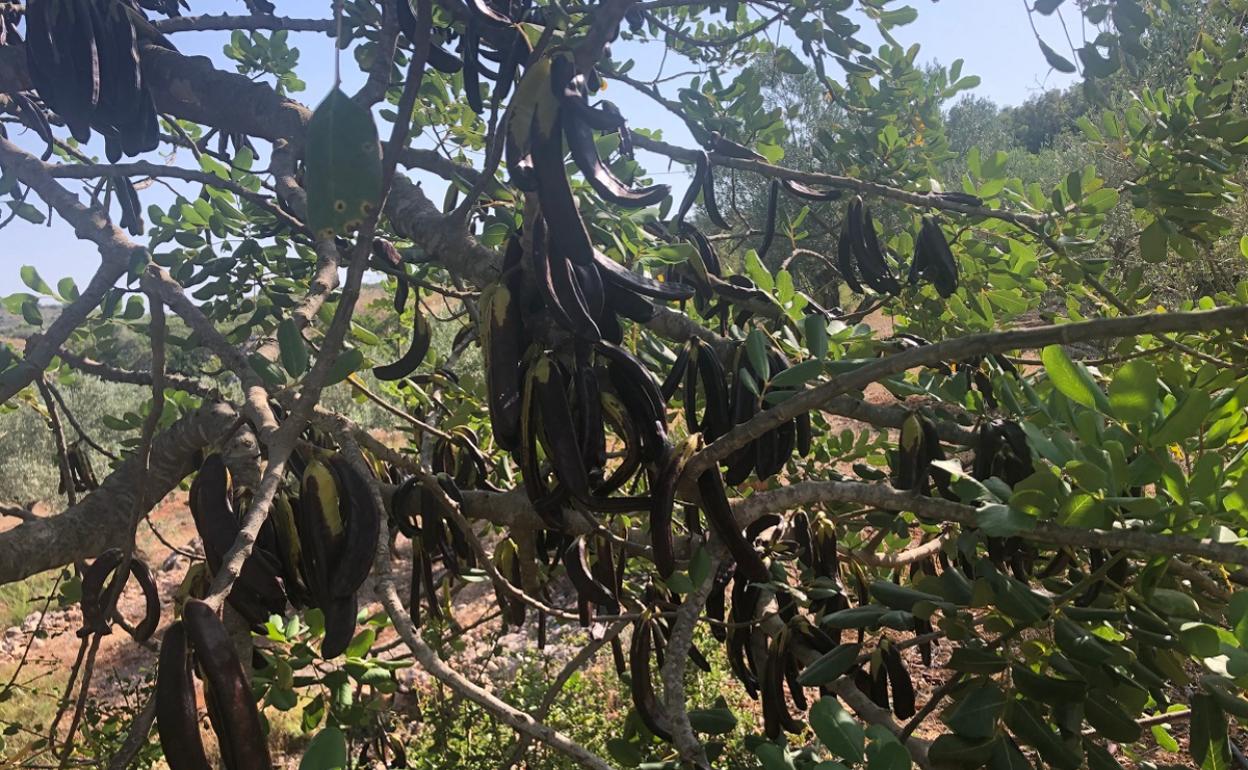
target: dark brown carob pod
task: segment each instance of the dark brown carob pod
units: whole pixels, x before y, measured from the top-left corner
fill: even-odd
[[[772,180],[769,188],[766,218],[762,243],[757,252],[759,260],[764,260],[771,247],[775,237],[777,224],[780,184],[779,180]]]
[[[662,716],[654,688],[651,669],[653,619],[643,618],[634,624],[629,659],[632,699],[639,718],[649,731],[662,740],[669,742],[673,739],[670,733],[661,722]]]
[[[419,305],[414,313],[412,338],[408,349],[400,358],[392,363],[374,368],[373,373],[379,380],[388,381],[399,380],[412,374],[425,359],[432,341],[432,330]],[[400,280],[400,285],[405,287],[406,283]]]
[[[222,719],[223,734],[219,735],[221,752],[228,770],[271,770],[272,764],[261,722],[251,691],[226,629],[214,610],[208,604],[193,598],[184,606],[183,619],[187,638],[206,684],[206,698],[211,698]]]
[[[157,673],[155,697],[157,729],[165,759],[171,770],[211,770],[200,732],[193,673],[193,664],[183,621],[177,621],[169,627],[162,640]]]

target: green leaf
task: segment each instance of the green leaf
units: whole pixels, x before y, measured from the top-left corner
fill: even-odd
[[[711,569],[711,562],[709,553],[705,547],[697,547],[694,551],[691,557],[689,567],[689,577],[695,587],[700,586],[710,577]]]
[[[1084,702],[1085,716],[1089,724],[1096,729],[1099,735],[1119,743],[1132,743],[1140,739],[1142,729],[1138,723],[1108,696],[1103,693],[1101,697],[1090,697]]]
[[[790,755],[785,748],[770,742],[763,742],[754,747],[754,753],[759,759],[764,770],[794,770],[795,766]]]
[[[383,174],[378,136],[372,113],[336,87],[316,109],[309,121],[305,157],[305,186],[307,191],[308,225],[318,238],[347,234],[374,212],[380,200]]]
[[[991,758],[994,740],[973,740],[954,734],[944,734],[936,738],[929,748],[928,757],[935,768],[974,768],[981,767]]]
[[[606,742],[607,753],[622,766],[628,768],[634,768],[640,765],[644,758],[637,744],[620,738],[612,738]]]
[[[20,273],[21,279],[25,285],[35,292],[46,295],[50,295],[53,293],[51,289],[41,277],[35,267],[27,265],[20,268]]]
[[[75,300],[80,296],[79,291],[74,280],[68,276],[60,280],[57,285],[57,293],[63,299],[71,302]]]
[[[22,303],[20,309],[23,319],[29,324],[33,326],[42,326],[43,322],[42,316],[36,300],[32,299]]]
[[[817,359],[824,359],[827,355],[829,343],[827,320],[816,312],[806,316],[803,321],[804,335],[807,347],[812,356]]]
[[[807,65],[798,58],[792,51],[787,48],[779,48],[776,53],[775,61],[777,69],[787,74],[796,75],[804,74],[808,69]]]
[[[1077,770],[1083,763],[1081,752],[1077,752],[1064,742],[1041,717],[1033,705],[1025,701],[1013,701],[1006,712],[1006,724],[1019,742],[1033,747],[1050,766],[1063,770]]]
[[[1135,360],[1127,363],[1115,373],[1109,385],[1109,400],[1113,416],[1124,422],[1145,423],[1153,413],[1157,400],[1159,388],[1158,372],[1153,364],[1144,360]]]
[[[126,320],[138,320],[142,318],[146,312],[143,300],[137,296],[131,296],[128,299],[121,317]]]
[[[1044,348],[1041,357],[1050,380],[1059,391],[1068,398],[1091,409],[1095,409],[1104,413],[1109,411],[1108,401],[1091,375],[1083,365],[1071,359],[1060,345],[1051,345]]]
[[[904,6],[893,10],[881,12],[879,16],[881,26],[887,29],[912,23],[918,18],[918,10],[908,6]]]
[[[1039,44],[1048,64],[1054,69],[1060,72],[1069,74],[1077,71],[1076,67],[1072,62],[1061,55],[1048,45],[1042,40],[1038,40]]]
[[[729,733],[737,726],[737,719],[731,710],[725,707],[708,709],[693,709],[689,711],[690,724],[696,732],[714,735]]]
[[[771,292],[774,288],[774,280],[772,274],[761,261],[756,252],[752,249],[747,252],[745,259],[745,267],[747,276],[764,291]]]
[[[993,537],[1010,537],[1035,528],[1036,518],[1007,505],[997,503],[984,506],[976,510],[976,521],[981,530],[987,535]]]
[[[803,385],[809,381],[817,378],[824,368],[821,361],[814,359],[809,360],[799,363],[777,374],[771,381],[771,387],[776,388],[791,389]]]
[[[860,645],[847,643],[839,645],[810,664],[802,671],[798,678],[799,684],[809,687],[816,687],[831,683],[849,670],[857,660],[861,649]]]
[[[863,729],[859,724],[840,704],[835,697],[829,696],[822,698],[811,707],[809,718],[811,726],[816,735],[826,748],[838,757],[854,762],[861,762],[864,757],[863,751],[865,736]]]
[[[1166,446],[1177,443],[1197,433],[1209,411],[1211,400],[1209,395],[1201,390],[1194,389],[1189,391],[1149,438],[1150,445],[1156,447]]]
[[[6,203],[15,214],[24,220],[36,225],[41,224],[45,221],[45,216],[36,206],[24,201],[7,201]]]
[[[945,723],[957,734],[963,737],[973,739],[984,739],[992,737],[996,731],[997,723],[1004,711],[1006,703],[1005,693],[991,681],[981,686],[969,691],[944,718]]]
[[[1035,11],[1045,15],[1051,15],[1061,5],[1064,0],[1035,0],[1033,7]]]
[[[359,349],[352,348],[343,351],[331,367],[325,381],[325,388],[346,380],[348,376],[362,368],[364,361],[363,353]]]
[[[278,328],[277,334],[282,365],[292,377],[298,377],[308,370],[309,358],[309,353],[305,342],[294,320],[289,318],[282,321]]]
[[[1168,237],[1160,219],[1156,219],[1142,231],[1139,245],[1141,257],[1147,262],[1154,264],[1158,264],[1164,261],[1167,255],[1168,247]]]
[[[1230,767],[1231,753],[1227,730],[1227,722],[1224,714],[1211,695],[1199,694],[1192,697],[1189,737],[1191,755],[1201,770],[1226,770]]]
[[[992,754],[988,765],[991,770],[1033,770],[1032,765],[1017,747],[1011,741],[1000,738],[994,744]]]
[[[279,386],[284,384],[285,380],[280,369],[272,362],[267,358],[257,353],[253,353],[248,356],[248,361],[252,368],[268,386]]]
[[[908,751],[892,734],[877,727],[869,733],[873,739],[867,748],[867,770],[911,770],[913,763]]]
[[[968,647],[962,647],[954,650],[950,658],[949,667],[962,673],[977,674],[994,674],[1005,670],[1008,665],[1006,661],[996,654],[985,650]]]
[[[371,648],[376,638],[376,631],[372,628],[363,628],[351,641],[345,651],[347,657],[361,658],[365,656]]]
[[[760,329],[756,328],[750,331],[746,341],[746,349],[750,365],[756,377],[763,382],[768,380],[770,368],[769,364],[767,335]]]
[[[346,737],[339,728],[331,726],[325,728],[316,735],[309,744],[300,762],[299,770],[342,770],[348,766]]]

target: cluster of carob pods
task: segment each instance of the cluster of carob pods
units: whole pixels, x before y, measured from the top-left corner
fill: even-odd
[[[805,691],[853,671],[863,690],[904,719],[914,713],[914,690],[897,646],[885,643],[864,657],[860,643],[842,644],[838,627],[820,621],[851,609],[832,523],[821,517],[765,515],[742,528],[729,504],[728,487],[776,475],[792,457],[810,453],[813,428],[808,414],[774,428],[681,487],[682,476],[693,454],[766,408],[767,384],[791,366],[773,345],[760,363],[740,343],[725,351],[697,338],[685,344],[663,383],[626,346],[623,319],[646,324],[660,312],[655,303],[696,301],[706,317],[738,307],[737,321],[773,299],[742,276],[725,276],[710,240],[685,219],[699,195],[712,224],[729,228],[717,206],[711,155],[698,151],[695,179],[672,221],[651,224],[651,236],[693,244],[696,257],[660,281],[638,274],[596,249],[563,166],[566,150],[598,196],[626,209],[655,206],[671,193],[666,184],[637,188],[619,178],[597,153],[595,131],[617,132],[623,154],[632,152],[628,126],[617,107],[588,100],[599,89],[596,72],[578,73],[571,57],[558,52],[528,67],[529,47],[514,21],[542,23],[544,9],[512,2],[505,11],[482,0],[470,0],[457,55],[433,44],[428,63],[442,72],[462,71],[469,105],[484,112],[480,78],[494,79],[493,105],[506,98],[523,71],[550,94],[506,128],[505,157],[512,184],[539,203],[526,230],[511,237],[499,280],[482,294],[480,327],[494,445],[514,455],[529,499],[546,524],[538,547],[548,573],[562,566],[576,591],[582,624],[629,607],[672,610],[681,599],[656,580],[636,594],[625,579],[630,555],[606,527],[588,535],[573,535],[568,513],[648,514],[651,559],[660,578],[671,578],[681,561],[676,533],[703,537],[709,528],[732,556],[717,572],[706,612],[715,638],[725,645],[733,672],[762,705],[767,735],[801,730],[787,703],[806,709]],[[360,590],[375,558],[382,515],[369,477],[332,448],[313,444],[293,457],[291,474],[226,600],[254,628],[291,607],[318,607],[325,617],[324,657],[340,656],[354,635]],[[52,0],[33,0],[27,6],[31,70],[41,98],[84,141],[93,129],[105,135],[110,160],[153,149],[159,139],[155,109],[142,77],[135,7],[71,0],[91,23],[77,26],[48,11]],[[193,671],[199,672],[227,767],[269,766],[268,750],[245,676],[216,611],[191,598],[163,642],[157,689],[160,737],[173,770],[206,768],[198,727]],[[433,618],[442,613],[434,565],[441,564],[449,581],[480,565],[448,502],[460,502],[465,488],[488,488],[489,461],[476,436],[461,428],[439,443],[434,460],[440,494],[423,481],[382,468],[375,473],[394,487],[388,521],[413,542],[411,613],[419,625],[422,601]],[[191,508],[211,573],[217,573],[240,531],[242,502],[219,454],[205,458],[191,488]],[[666,618],[646,612],[634,628],[627,658],[618,639],[612,646],[621,674],[628,667],[636,712],[651,733],[669,740],[669,724],[653,688],[652,663],[661,660],[670,629]],[[838,248],[837,265],[851,289],[893,295],[901,291],[862,199],[848,205]],[[916,412],[903,428],[895,475],[898,486],[925,493],[948,486],[931,463],[942,455],[933,425]],[[908,280],[929,280],[943,297],[957,289],[957,266],[935,218],[924,218]],[[975,473],[1024,478],[1031,461],[1012,424],[986,426]],[[120,552],[102,557],[84,579],[84,618],[98,631],[118,592]],[[780,191],[803,201],[834,201],[842,195],[787,179],[770,183],[762,255],[774,244]],[[410,348],[399,360],[374,370],[385,381],[411,377],[428,354],[432,330],[417,309]],[[523,591],[522,552],[506,538],[494,549],[494,567]],[[148,613],[135,637],[150,637],[160,616],[154,585],[142,562],[130,559],[130,570],[148,595]],[[791,569],[825,590],[810,594],[809,620],[788,584]],[[743,146],[715,134],[711,152],[748,160],[763,159]],[[859,604],[888,600],[894,584],[859,581]],[[680,392],[687,437],[669,436],[668,402]],[[773,601],[785,630],[768,639],[756,623]],[[500,591],[506,622],[524,623],[525,601]],[[400,0],[400,26],[411,40],[423,22]],[[997,548],[1015,562],[1027,559],[1021,545]],[[799,647],[823,656],[803,667]],[[395,310],[407,306],[407,283],[401,283]],[[695,647],[692,662],[707,663]]]

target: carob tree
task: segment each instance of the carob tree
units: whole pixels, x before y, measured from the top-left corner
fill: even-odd
[[[1147,262],[1192,258],[1226,236],[1242,203],[1243,3],[1213,0],[1180,93],[1144,90],[1083,123],[1086,139],[1133,169],[1121,187],[1076,169],[1056,190],[1006,179],[1003,157],[974,158],[954,192],[932,183],[948,145],[939,126],[939,103],[974,82],[954,69],[924,72],[895,37],[916,11],[890,1],[530,3],[528,0],[347,0],[320,19],[279,17],[267,2],[247,3],[249,15],[181,16],[196,9],[171,0],[33,0],[0,6],[0,190],[13,215],[40,221],[45,210],[96,246],[100,267],[85,288],[62,280],[54,291],[32,266],[5,306],[42,325],[40,301],[61,303],[56,318],[21,348],[0,349],[0,404],[44,393],[70,505],[0,532],[0,583],[78,562],[87,660],[67,737],[56,724],[21,760],[72,756],[98,639],[115,624],[160,643],[160,671],[112,766],[122,767],[147,740],[153,721],[173,770],[207,767],[196,679],[227,768],[270,767],[263,710],[292,702],[292,661],[387,697],[393,665],[370,654],[379,620],[358,627],[360,608],[377,600],[413,657],[432,676],[515,730],[586,767],[665,760],[670,766],[715,767],[721,733],[754,716],[689,700],[706,649],[760,703],[749,745],[765,767],[1121,767],[1155,734],[1144,728],[1188,718],[1188,751],[1201,768],[1245,761],[1228,736],[1230,718],[1248,716],[1248,292],[1194,300],[1189,307],[1152,308],[1138,271],[1106,273],[1097,237],[1112,210],[1139,225],[1138,256]],[[457,628],[454,587],[490,581],[503,625],[530,629],[540,644],[550,623],[589,629],[539,713],[525,714],[455,670],[443,630]],[[1070,57],[1037,40],[1051,66],[1098,84],[1149,56],[1150,31],[1187,12],[1176,0],[1036,1],[1026,13],[1066,13],[1092,32]],[[65,442],[52,387],[77,372],[150,388],[153,406],[116,429],[136,432],[105,474],[91,470],[96,445]],[[541,721],[566,679],[610,646],[636,716],[604,759]],[[160,609],[149,568],[134,557],[135,528],[159,499],[187,480],[203,553],[177,597],[180,618],[154,637]],[[785,116],[763,105],[760,73],[814,71],[828,97],[859,118],[857,135],[824,126],[814,157],[837,173],[785,167]],[[353,50],[364,84],[353,95],[337,84],[313,112],[288,96],[298,81],[290,31],[336,35],[337,50]],[[809,296],[792,289],[806,221],[824,223],[835,253],[809,253],[844,281],[844,293]],[[696,146],[676,146],[602,96],[608,84],[633,89],[686,126]],[[175,38],[198,30],[231,30],[239,73],[179,52]],[[271,647],[241,656],[221,614],[273,639],[314,637],[280,674]],[[117,328],[143,331],[151,340],[151,368],[128,371],[106,361]],[[320,403],[328,387],[378,403],[395,424],[361,426]],[[357,311],[367,273],[393,291],[392,323]],[[114,609],[125,581],[134,576],[148,599],[135,628]],[[694,175],[679,201],[645,166],[673,162]],[[374,759],[399,764],[403,745],[373,734],[351,736]],[[342,724],[325,725],[308,751],[346,757]],[[201,351],[215,361],[198,371],[172,372],[171,352]],[[735,192],[766,196],[765,221],[746,221]],[[873,311],[891,316],[897,332],[884,337],[860,322]],[[651,81],[638,78],[632,61],[672,57]],[[412,178],[442,178],[448,191],[440,207]],[[176,191],[143,209],[153,181]],[[875,25],[885,43],[873,50],[857,22]],[[919,666],[944,683],[916,693]],[[399,428],[404,440],[385,443],[370,428]],[[398,536],[410,541],[410,564],[396,564]],[[82,143],[103,136],[103,163]]]

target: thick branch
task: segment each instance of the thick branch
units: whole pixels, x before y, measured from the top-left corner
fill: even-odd
[[[150,466],[144,475],[142,458],[131,455],[103,481],[100,487],[76,505],[57,515],[35,519],[0,534],[0,586],[81,559],[91,558],[110,548],[126,546],[130,536],[132,514],[142,486],[151,498],[158,501],[193,471],[193,459],[197,452],[223,439],[237,419],[237,413],[230,406],[218,403],[205,406],[180,420],[154,439]]]
[[[872,383],[914,368],[935,365],[943,361],[958,360],[1021,349],[1031,349],[1055,344],[1066,345],[1094,340],[1171,332],[1187,332],[1221,330],[1241,330],[1248,327],[1248,306],[1235,306],[1208,311],[1158,313],[1098,319],[1083,322],[969,335],[905,351],[884,357],[804,391],[729,431],[696,456],[686,471],[686,476],[691,477],[728,456],[731,452],[803,413],[820,408],[838,396],[862,390]]]
[[[320,32],[334,37],[336,30],[334,19],[312,19],[251,15],[236,15],[221,14],[177,17],[152,21],[153,26],[164,34],[191,31],[276,30],[303,32]]]
[[[739,520],[749,520],[769,511],[784,511],[821,503],[853,503],[891,511],[912,511],[923,520],[954,523],[974,527],[978,524],[977,509],[970,505],[899,491],[887,485],[832,481],[805,481],[755,495],[737,504],[734,509]],[[1124,529],[1105,530],[1087,529],[1059,525],[1048,521],[1038,521],[1033,528],[1016,533],[1022,539],[1050,546],[1069,546],[1117,551],[1121,550],[1158,555],[1197,557],[1220,563],[1248,566],[1248,547],[1181,536]]]

